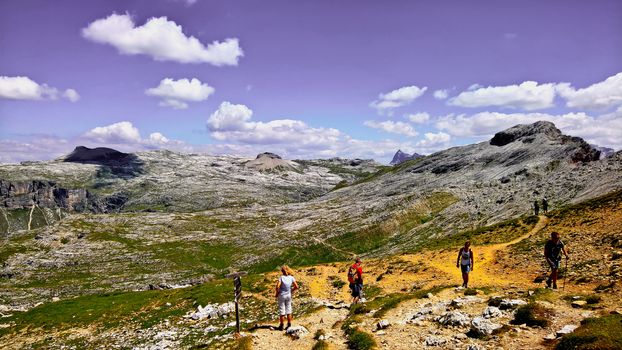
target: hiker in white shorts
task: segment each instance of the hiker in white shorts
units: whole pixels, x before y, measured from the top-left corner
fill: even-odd
[[[292,314],[292,293],[298,289],[298,285],[292,274],[292,270],[285,264],[281,269],[282,274],[276,284],[275,297],[277,298],[279,311],[279,318],[280,324],[278,328],[279,330],[283,330],[284,319],[287,315],[287,326],[285,329],[291,328]]]

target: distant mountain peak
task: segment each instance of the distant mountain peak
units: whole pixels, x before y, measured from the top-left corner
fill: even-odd
[[[414,154],[410,155],[404,152],[400,149],[398,149],[390,163],[392,165],[396,165],[408,160],[410,160],[418,158],[423,157],[423,156],[417,153],[412,153]]]

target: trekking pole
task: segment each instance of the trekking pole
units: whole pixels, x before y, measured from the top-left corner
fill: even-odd
[[[563,287],[562,289],[565,293],[565,288],[566,280],[568,273],[568,257],[566,257],[565,260],[565,265],[564,276]]]

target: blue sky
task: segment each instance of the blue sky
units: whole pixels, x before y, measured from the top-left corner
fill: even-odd
[[[550,119],[565,132],[604,146],[622,149],[622,39],[620,35],[622,2],[616,1],[524,1],[516,4],[493,1],[393,1],[390,6],[379,1],[195,1],[153,0],[131,1],[56,1],[33,0],[0,2],[0,157],[0,162],[56,158],[81,144],[135,151],[164,148],[180,151],[251,156],[268,150],[289,158],[362,157],[387,162],[399,147],[408,152],[429,153],[452,146],[485,140],[496,131],[518,124]]]

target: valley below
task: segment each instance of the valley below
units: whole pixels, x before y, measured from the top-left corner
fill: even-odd
[[[275,349],[413,349],[622,349],[622,288],[622,152],[605,156],[581,139],[562,134],[552,123],[539,122],[499,131],[490,141],[450,149],[385,166],[371,160],[349,159],[286,160],[273,153],[260,153],[255,159],[155,151],[128,154],[110,150],[79,147],[71,154],[55,161],[0,165],[0,347],[10,349]],[[291,266],[302,289],[294,297],[294,327],[292,334],[268,328],[277,322],[274,288],[282,264]],[[557,290],[545,289],[547,267],[541,254],[551,232],[559,232],[570,254]],[[351,307],[346,271],[355,256],[363,258],[366,302]],[[469,288],[463,289],[455,258],[464,241],[471,240],[476,261]],[[241,309],[242,336],[234,335],[233,284],[225,275],[244,270]],[[548,199],[549,212],[533,214],[533,202]]]

